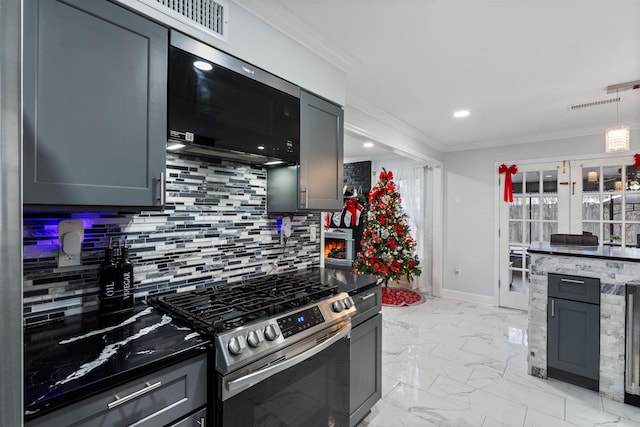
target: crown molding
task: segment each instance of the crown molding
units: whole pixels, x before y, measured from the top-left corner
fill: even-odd
[[[274,28],[340,69],[345,72],[352,70],[361,65],[361,61],[356,58],[352,55],[338,48],[330,43],[320,34],[312,30],[297,17],[287,9],[272,1],[268,2],[244,0],[229,0],[238,6]]]
[[[595,126],[591,127],[575,129],[536,134],[518,137],[482,141],[464,144],[451,145],[447,147],[446,152],[451,152],[491,148],[512,145],[551,141],[575,138],[597,135],[602,135],[604,142],[604,135],[605,129],[601,126]],[[640,120],[624,123],[629,126],[631,130],[640,130]]]
[[[347,91],[347,105],[352,107],[398,130],[433,149],[443,152],[447,151],[447,147],[441,143],[402,120],[375,105],[370,103],[352,92]]]

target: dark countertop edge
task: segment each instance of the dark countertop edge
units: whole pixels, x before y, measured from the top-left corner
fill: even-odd
[[[526,250],[529,253],[562,256],[567,256],[589,258],[617,261],[640,262],[640,256],[627,256],[620,254],[605,254],[599,247],[587,248],[576,248],[572,249],[565,246],[561,246],[557,247],[553,246],[546,246],[542,247],[531,247]]]
[[[135,368],[120,372],[110,377],[107,377],[59,396],[31,406],[25,406],[24,411],[24,420],[25,422],[42,416],[110,389],[165,368],[172,365],[199,355],[208,351],[211,344],[210,340],[206,340],[158,359]],[[30,415],[28,411],[33,411]]]

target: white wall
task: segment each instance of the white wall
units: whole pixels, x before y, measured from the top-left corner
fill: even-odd
[[[465,299],[487,302],[492,300],[497,290],[496,260],[497,230],[498,176],[496,162],[511,164],[526,160],[563,159],[574,159],[583,156],[591,157],[595,156],[604,157],[611,156],[604,152],[604,135],[593,135],[577,138],[446,153],[444,159],[444,254],[443,295],[455,296]],[[630,140],[640,146],[640,131],[632,130]],[[638,149],[633,146],[628,155],[629,164],[633,164],[633,155]],[[454,277],[455,268],[460,268],[460,277]]]
[[[150,17],[170,27],[175,28],[204,42],[294,83],[306,89],[341,105],[346,104],[346,76],[343,71],[288,37],[231,1],[227,1],[229,21],[227,43],[204,31],[194,28],[155,10],[140,0],[114,0],[117,2],[142,14]]]

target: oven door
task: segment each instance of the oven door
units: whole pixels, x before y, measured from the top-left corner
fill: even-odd
[[[337,330],[331,331],[328,337],[320,342],[319,334],[281,350],[269,358],[272,362],[265,366],[264,361],[254,362],[253,367],[223,377],[218,375],[218,393],[215,410],[218,427],[236,427],[259,426],[269,427],[300,426],[315,426],[322,427],[347,426],[349,422],[350,335],[351,325],[348,323]]]

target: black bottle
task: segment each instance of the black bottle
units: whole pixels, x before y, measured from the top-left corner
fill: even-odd
[[[118,271],[118,267],[113,259],[113,249],[109,246],[105,251],[105,259],[101,266],[99,279],[100,281],[100,312],[103,314],[108,314],[116,312],[120,310],[120,303],[117,289]]]
[[[120,260],[118,264],[118,279],[117,288],[119,292],[120,300],[120,311],[129,311],[134,309],[134,286],[133,267],[128,258],[128,249],[125,244],[122,249]]]

